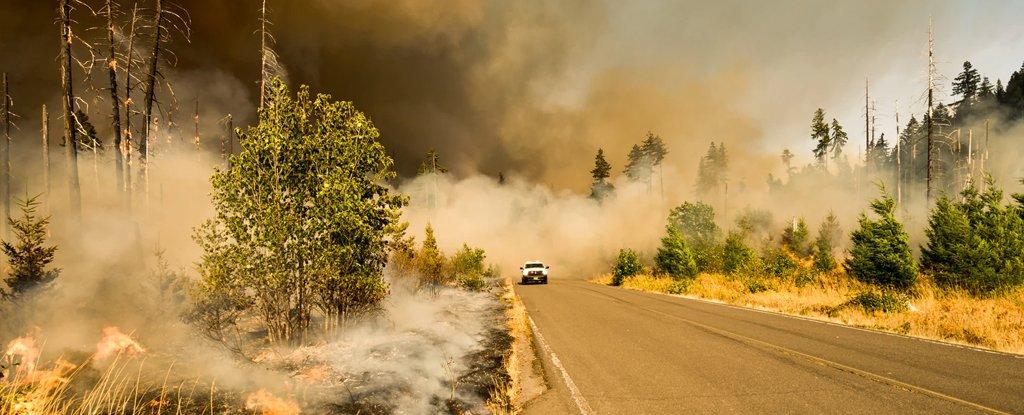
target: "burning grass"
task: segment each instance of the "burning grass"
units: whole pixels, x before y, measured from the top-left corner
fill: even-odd
[[[678,283],[669,278],[642,275],[626,278],[621,285],[625,288],[641,291],[674,294],[831,321],[854,326],[874,329],[1015,353],[1024,353],[1024,292],[1019,291],[995,298],[978,298],[961,291],[942,291],[924,277],[915,288],[913,296],[898,300],[884,297],[875,298],[871,303],[900,302],[905,308],[882,305],[876,306],[866,305],[863,299],[865,292],[877,296],[887,295],[849,278],[841,272],[821,275],[805,281],[712,274],[700,274],[681,291]],[[609,285],[612,276],[604,275],[590,281]]]

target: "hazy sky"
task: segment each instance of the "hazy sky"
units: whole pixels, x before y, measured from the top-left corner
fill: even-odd
[[[863,147],[864,80],[869,77],[877,111],[877,129],[893,139],[895,102],[899,99],[901,119],[923,112],[928,18],[934,18],[936,55],[945,91],[967,58],[986,76],[1004,80],[1024,62],[1023,2],[881,1],[774,1],[566,0],[557,2],[486,0],[269,0],[278,50],[290,80],[353,102],[373,117],[402,174],[413,174],[422,155],[433,146],[457,174],[507,172],[562,187],[585,189],[594,151],[603,146],[617,173],[630,147],[649,130],[663,135],[670,147],[669,162],[688,175],[711,140],[727,142],[732,150],[754,157],[762,168],[780,168],[776,155],[787,145],[805,162],[810,158],[809,120],[817,106],[844,125],[851,138],[848,155]],[[258,76],[257,1],[177,0],[192,17],[192,43],[172,42],[178,65],[164,71],[185,101],[202,96],[205,127],[219,131],[213,121],[230,112],[242,123],[251,120]],[[41,103],[56,103],[59,92],[54,1],[0,0],[0,67],[11,73],[19,113],[36,114]],[[102,32],[82,29],[97,24],[78,10],[79,35],[102,43]]]

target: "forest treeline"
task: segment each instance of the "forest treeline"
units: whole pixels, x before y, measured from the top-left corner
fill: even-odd
[[[699,273],[722,273],[743,279],[752,293],[766,288],[769,279],[790,279],[802,285],[814,281],[816,275],[842,273],[889,293],[913,294],[922,274],[944,289],[965,291],[977,296],[997,296],[1024,287],[1024,193],[1007,196],[990,173],[992,152],[1024,147],[1024,142],[1010,132],[1024,120],[1024,66],[1010,75],[1007,85],[980,75],[970,62],[964,62],[962,71],[952,82],[955,103],[934,105],[919,119],[912,115],[892,143],[875,130],[871,103],[866,103],[864,164],[852,165],[846,155],[850,137],[842,125],[819,108],[812,114],[809,138],[813,140],[812,163],[798,169],[792,164],[796,154],[785,148],[780,157],[786,173],[781,178],[768,173],[769,194],[783,199],[828,183],[854,192],[856,186],[878,186],[882,194],[871,202],[850,233],[845,254],[837,252],[844,239],[837,216],[829,213],[814,236],[803,217],[787,218],[785,227],[779,229],[770,210],[748,208],[726,218],[715,215],[728,193],[730,161],[724,143],[712,143],[696,168],[695,202],[686,202],[670,210],[665,235],[649,264],[638,251],[623,248],[614,263],[612,284],[619,285],[626,278],[650,271],[676,280],[675,292],[685,292],[687,286]],[[651,133],[629,153],[626,180],[646,185],[662,161],[654,155],[668,153],[661,140]],[[591,196],[601,201],[615,189],[608,183],[612,168],[599,148],[592,173]],[[900,218],[912,218],[923,206],[927,220],[924,244],[915,250]],[[1000,136],[999,148],[989,137]],[[1009,160],[1019,169],[1020,160]],[[632,173],[641,165],[641,174]]]

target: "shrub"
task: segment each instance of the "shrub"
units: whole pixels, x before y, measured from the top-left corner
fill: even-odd
[[[680,279],[672,282],[672,284],[668,287],[667,292],[670,294],[675,294],[679,295],[684,294],[688,291],[693,282],[693,279]]]
[[[933,276],[937,284],[944,287],[962,288],[976,295],[987,295],[1007,290],[1024,284],[1024,221],[1013,206],[1002,205],[1003,192],[990,182],[987,191],[979,192],[973,185],[964,190],[959,201],[953,201],[946,197],[940,198],[931,214],[927,231],[928,245],[922,248],[922,269]]]
[[[777,248],[767,248],[762,254],[759,263],[762,272],[766,275],[778,278],[784,277],[790,275],[799,268],[799,264],[792,259],[784,250]]]
[[[833,255],[835,245],[841,233],[837,218],[831,211],[819,229],[819,233],[814,243],[814,266],[817,271],[822,272],[830,272],[838,265]]]
[[[459,286],[470,290],[477,291],[481,289],[485,286],[485,276],[487,276],[489,271],[486,267],[485,262],[486,255],[483,249],[471,247],[464,243],[461,249],[455,253],[450,262],[451,273],[454,275],[458,282]]]
[[[917,281],[917,268],[908,243],[908,237],[901,223],[894,218],[895,201],[888,195],[884,193],[881,197],[871,202],[871,209],[878,216],[878,220],[872,220],[862,213],[859,219],[859,228],[851,234],[852,246],[849,257],[845,263],[846,270],[854,277],[864,282],[897,289],[910,289]]]
[[[728,273],[733,273],[745,266],[755,257],[753,250],[748,247],[744,242],[742,235],[736,232],[731,232],[726,239],[723,249],[723,268]]]
[[[752,278],[745,281],[745,286],[748,292],[754,294],[770,290],[772,288],[770,284],[762,279],[756,278]]]
[[[890,291],[880,291],[871,290],[860,292],[843,305],[851,305],[860,307],[868,312],[874,312],[879,311],[887,313],[894,312],[903,312],[908,310],[908,297],[902,294]]]
[[[444,285],[449,281],[448,274],[445,269],[445,264],[446,260],[443,253],[439,250],[432,226],[428,224],[425,230],[425,236],[421,248],[415,255],[415,264],[420,277],[420,286],[435,288],[439,286]]]
[[[697,273],[697,266],[693,254],[688,247],[684,238],[678,229],[672,226],[667,226],[667,235],[661,239],[662,246],[658,249],[655,259],[655,263],[658,271],[670,275],[675,279],[690,278],[694,277]]]
[[[627,248],[621,249],[618,255],[614,269],[611,285],[615,286],[619,286],[625,278],[634,276],[642,272],[643,266],[638,254],[632,250]]]

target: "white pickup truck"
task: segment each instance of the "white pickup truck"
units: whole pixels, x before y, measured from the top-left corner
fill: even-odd
[[[535,282],[543,284],[547,284],[548,280],[548,276],[550,267],[545,265],[540,261],[527,261],[520,269],[522,272],[522,284],[527,284]]]

